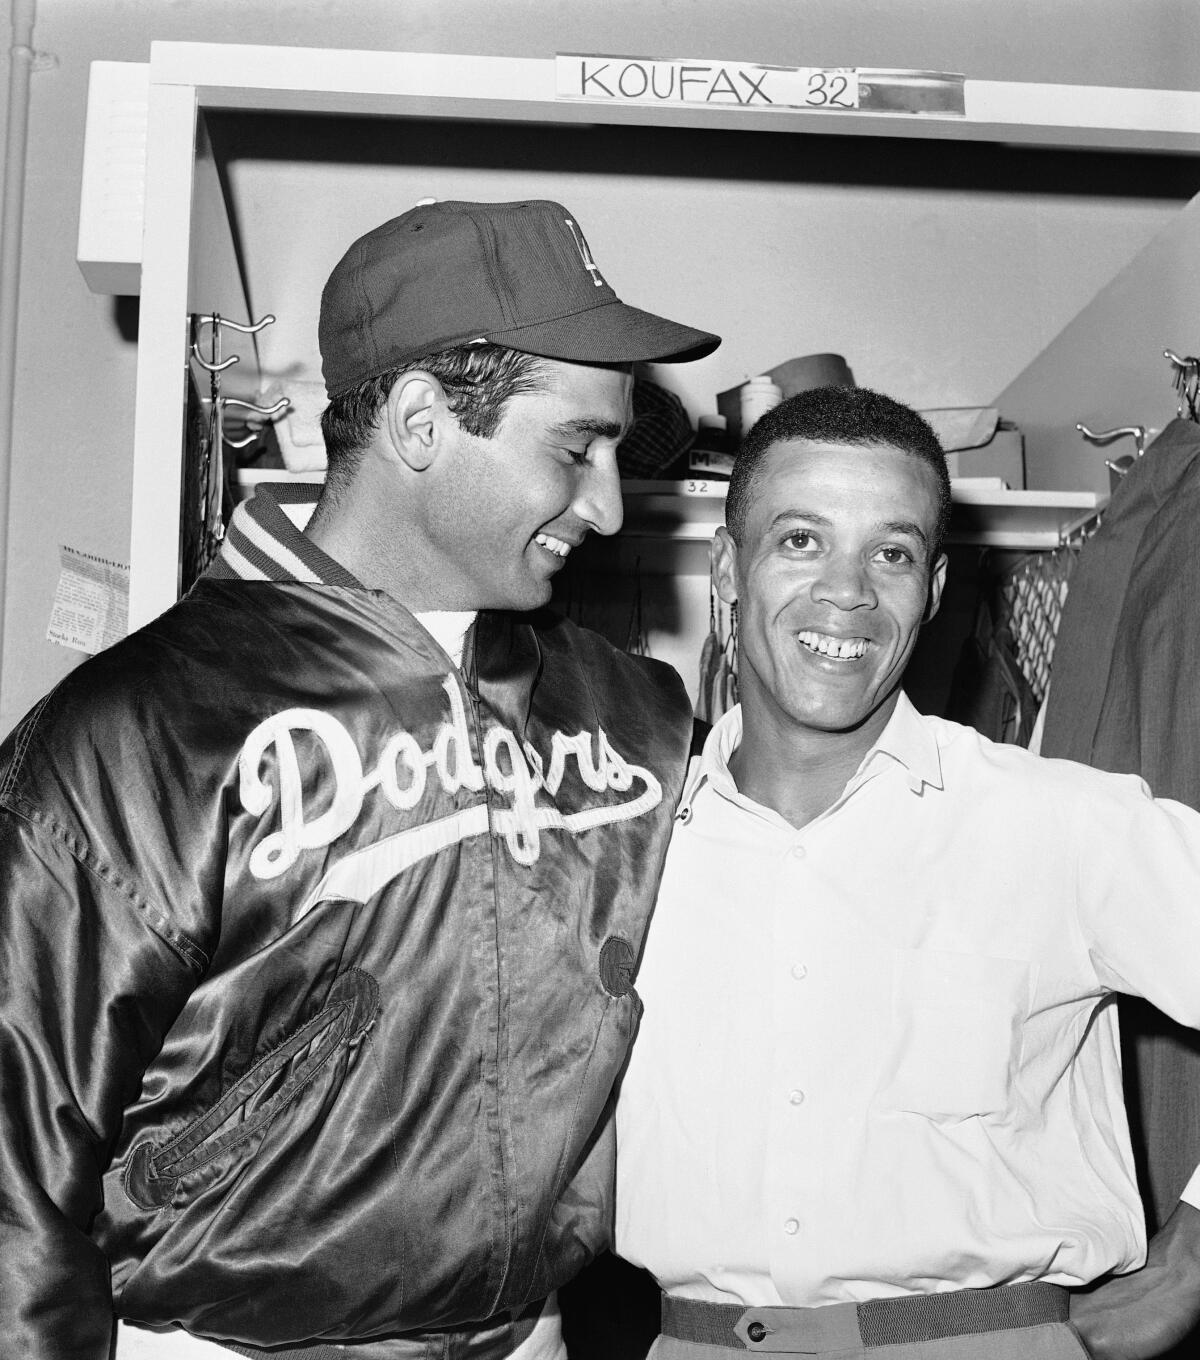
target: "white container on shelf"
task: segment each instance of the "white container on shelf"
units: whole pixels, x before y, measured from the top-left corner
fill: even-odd
[[[741,425],[743,437],[748,433],[755,422],[769,410],[780,404],[783,399],[782,390],[769,375],[760,375],[748,380],[742,387],[740,399]]]

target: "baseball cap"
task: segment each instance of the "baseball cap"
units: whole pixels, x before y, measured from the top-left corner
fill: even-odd
[[[576,218],[563,205],[545,200],[491,203],[452,201],[423,203],[358,238],[335,267],[322,294],[318,337],[327,391],[332,398],[415,357],[468,343],[486,341],[544,357],[581,363],[680,362],[702,357],[717,348],[721,338],[630,306],[620,300],[596,264]]]

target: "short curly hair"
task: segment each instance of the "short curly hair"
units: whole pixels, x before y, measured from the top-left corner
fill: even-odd
[[[726,501],[726,526],[735,541],[741,541],[765,453],[776,444],[794,440],[868,447],[893,446],[920,459],[933,470],[937,491],[937,518],[931,556],[937,556],[948,526],[951,501],[950,483],[944,452],[930,424],[914,410],[885,395],[860,387],[826,386],[803,391],[768,411],[752,426],[735,459]]]

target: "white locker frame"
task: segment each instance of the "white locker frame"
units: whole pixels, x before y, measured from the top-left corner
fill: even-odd
[[[128,66],[134,89],[146,90],[144,221],[139,241],[127,215],[115,228],[124,241],[84,245],[85,228],[91,222],[86,195],[81,220],[81,268],[94,270],[98,291],[141,292],[134,447],[129,623],[136,629],[176,599],[188,311],[216,309],[212,288],[235,296],[240,287],[226,269],[223,282],[204,292],[196,271],[213,268],[213,260],[198,261],[194,234],[202,217],[224,219],[225,203],[197,133],[203,109],[317,112],[381,115],[734,128],[828,134],[976,140],[1074,148],[1200,152],[1200,93],[965,80],[965,114],[914,114],[677,106],[667,108],[557,99],[555,60],[215,44],[153,43],[148,67]],[[93,165],[105,136],[96,110],[89,108],[87,161]],[[220,262],[234,259],[227,239],[216,253]],[[113,260],[126,270],[122,285],[114,285]]]

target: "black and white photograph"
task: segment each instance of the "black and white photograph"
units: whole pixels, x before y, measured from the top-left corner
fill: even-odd
[[[1200,1340],[1200,30],[1196,0],[5,0],[0,111],[0,1360],[1016,1360],[1184,1360]]]

